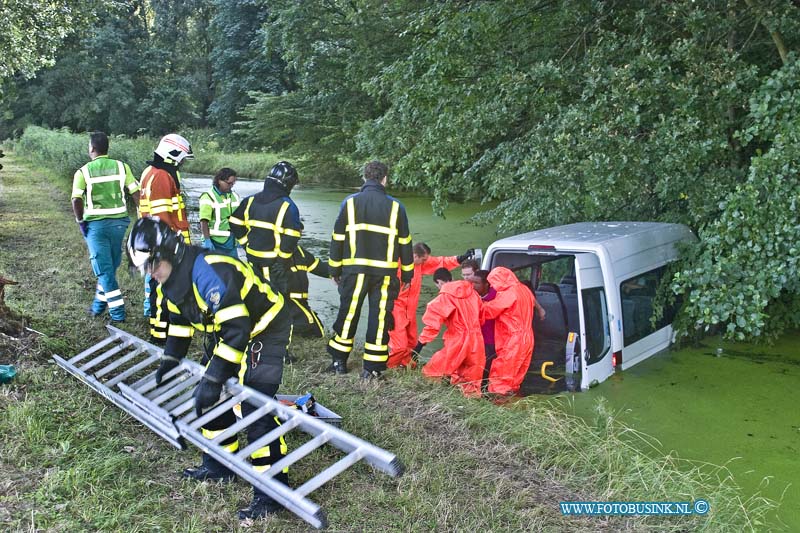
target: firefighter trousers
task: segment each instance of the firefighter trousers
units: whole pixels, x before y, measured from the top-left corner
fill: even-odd
[[[359,321],[362,305],[366,298],[369,307],[367,328],[363,359],[363,369],[370,371],[382,371],[386,369],[389,350],[388,346],[389,330],[393,328],[392,310],[399,288],[399,281],[396,275],[379,275],[360,273],[346,273],[341,276],[339,285],[340,305],[336,320],[333,326],[334,335],[329,342],[327,350],[334,360],[346,362],[353,348],[355,335]]]
[[[265,331],[253,338],[248,345],[239,373],[239,382],[273,398],[278,390],[282,378],[283,364],[287,351],[291,329],[291,317],[285,306],[273,320]],[[287,454],[288,448],[282,435],[280,438],[267,444],[256,450],[250,456],[251,462],[255,471],[262,472]],[[279,419],[273,415],[265,415],[247,428],[247,442],[254,442],[280,425]],[[202,434],[207,438],[212,439],[236,421],[236,414],[231,410],[211,421],[201,428]],[[232,453],[239,449],[238,436],[233,436],[219,443]],[[244,418],[257,409],[245,401],[241,405],[241,413]],[[205,348],[204,364],[208,362],[215,342],[207,342]],[[273,477],[288,485],[288,468]]]

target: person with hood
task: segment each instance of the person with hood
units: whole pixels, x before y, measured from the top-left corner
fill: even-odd
[[[188,140],[177,134],[168,134],[161,139],[154,151],[153,160],[147,162],[148,166],[143,171],[140,182],[141,192],[139,207],[140,217],[156,216],[174,231],[182,235],[186,243],[190,242],[188,221],[184,199],[181,193],[181,188],[179,168],[183,162],[194,158],[191,146]],[[150,340],[157,344],[163,344],[166,340],[168,324],[168,313],[165,300],[156,281],[148,275],[145,279],[145,292],[144,313],[150,320]]]
[[[431,275],[441,268],[451,270],[459,266],[460,263],[474,254],[474,249],[469,249],[461,256],[431,256],[431,249],[426,243],[420,242],[413,245],[413,253],[414,273],[410,283],[405,284],[401,287],[392,312],[394,326],[389,333],[389,357],[387,363],[387,368],[415,366],[416,362],[412,361],[412,348],[418,339],[417,315],[423,275]],[[401,273],[398,267],[398,278]]]
[[[142,218],[135,223],[128,238],[127,249],[131,264],[143,274],[148,273],[160,283],[170,311],[168,334],[155,379],[157,384],[170,379],[173,371],[187,354],[195,330],[203,332],[205,373],[194,391],[195,408],[198,416],[219,401],[224,383],[236,375],[242,383],[272,398],[278,392],[291,329],[291,319],[283,296],[254,273],[251,266],[237,259],[189,245],[165,223],[155,218]],[[204,452],[201,466],[184,470],[183,477],[198,481],[233,481],[235,474],[208,454]],[[287,454],[287,445],[282,436],[253,450],[250,457],[254,471],[263,472]],[[239,519],[254,519],[279,511],[283,507],[269,496],[255,488],[250,507],[239,511]],[[214,439],[237,420],[231,409],[200,428],[204,438]],[[248,442],[253,443],[280,425],[276,416],[262,416],[246,430]],[[231,454],[240,449],[238,435],[233,435],[219,442]],[[247,417],[258,409],[248,402],[241,402],[242,416]],[[273,475],[278,481],[288,485],[288,470]]]
[[[281,161],[274,165],[265,179],[263,190],[256,194],[245,198],[229,218],[230,230],[233,235],[245,249],[248,262],[262,279],[267,280],[283,294],[288,294],[288,281],[291,259],[296,250],[303,228],[298,208],[289,196],[292,190],[299,182],[298,172],[288,161]]]
[[[414,357],[418,358],[425,345],[436,338],[442,326],[447,327],[443,337],[444,345],[442,349],[436,352],[422,369],[423,375],[436,378],[449,377],[452,384],[457,385],[465,396],[476,397],[481,395],[481,383],[485,362],[484,343],[480,323],[480,314],[481,300],[470,281],[463,280],[453,281],[452,274],[445,268],[439,268],[433,273],[434,281],[440,290],[439,295],[429,302],[423,317],[424,328],[414,349]]]
[[[512,271],[504,267],[497,267],[491,271],[487,277],[488,282],[497,292],[496,298],[482,302],[480,317],[481,323],[491,319],[495,320],[494,335],[496,354],[489,373],[488,392],[495,395],[508,396],[517,394],[530,364],[534,346],[533,321],[533,314],[535,306],[535,299],[532,292],[520,282]]]

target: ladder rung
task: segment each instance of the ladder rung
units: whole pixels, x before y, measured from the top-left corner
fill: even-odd
[[[163,404],[163,408],[169,411],[174,416],[179,416],[179,413],[173,411],[176,407],[180,406],[186,402],[192,400],[194,391],[193,390],[189,390],[164,405]],[[193,405],[193,401],[190,406],[191,408]]]
[[[271,465],[270,470],[274,469],[275,471],[279,472],[295,463],[329,441],[330,440],[330,436],[326,431],[316,436],[297,448],[275,463]]]
[[[276,428],[258,439],[243,449],[236,452],[236,455],[242,458],[246,458],[247,457],[260,448],[292,430],[301,424],[299,417],[295,417],[284,422]]]
[[[139,355],[142,350],[141,349],[137,349],[114,362],[104,367],[98,371],[94,373],[95,377],[99,378],[122,366]]]
[[[228,398],[214,406],[208,411],[198,418],[190,423],[190,427],[193,429],[198,429],[219,416],[224,412],[233,408],[233,406],[247,398],[249,395],[247,391],[243,391],[236,395]]]
[[[165,382],[166,388],[161,391],[161,393],[151,399],[155,404],[160,405],[171,398],[176,396],[187,389],[196,385],[202,378],[201,376],[197,376],[189,375],[188,379],[173,380],[166,384]],[[157,392],[160,389],[156,389]]]
[[[268,405],[263,405],[253,412],[244,417],[223,431],[220,435],[216,436],[213,440],[216,444],[236,434],[244,428],[255,422],[264,416],[268,415],[272,411],[272,407]]]
[[[71,358],[67,362],[73,365],[92,354],[96,352],[110,344],[118,339],[117,335],[112,335],[96,344]]]
[[[152,364],[160,358],[154,354],[140,362],[112,379],[106,382],[106,386],[111,388],[118,383],[126,379],[130,376]]]
[[[83,365],[79,367],[80,370],[86,372],[93,367],[115,355],[130,346],[129,342],[124,342],[104,352],[88,362]]]
[[[304,497],[323,485],[342,472],[359,461],[364,457],[362,448],[358,448],[350,453],[315,476],[311,478],[294,491]]]

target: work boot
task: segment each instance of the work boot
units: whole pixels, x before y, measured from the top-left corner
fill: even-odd
[[[239,520],[263,518],[270,514],[274,514],[280,511],[283,507],[270,497],[265,495],[255,495],[251,503],[247,508],[241,509],[238,512],[238,516]]]
[[[347,373],[346,362],[338,360],[334,360],[332,364],[325,370],[330,373],[334,373],[338,375],[342,375]]]
[[[236,476],[233,472],[214,459],[209,455],[204,453],[202,456],[202,464],[197,467],[192,467],[188,468],[183,471],[183,477],[199,481],[208,481],[231,482],[235,480]]]
[[[363,369],[360,375],[360,379],[367,381],[385,381],[385,377],[383,375],[381,371],[375,370],[369,371],[371,370]]]

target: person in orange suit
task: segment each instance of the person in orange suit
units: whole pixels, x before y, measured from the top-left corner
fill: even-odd
[[[434,378],[449,377],[451,384],[457,385],[465,396],[476,397],[481,395],[481,384],[485,362],[484,342],[480,322],[481,299],[470,281],[463,280],[453,281],[452,275],[445,267],[434,271],[434,281],[441,291],[429,304],[423,317],[424,328],[414,349],[414,356],[418,358],[420,352],[426,344],[436,338],[442,326],[447,326],[443,336],[444,346],[434,354],[422,370],[423,375]]]
[[[480,317],[481,323],[495,318],[495,345],[497,354],[492,364],[489,376],[488,392],[496,395],[509,396],[517,394],[530,364],[534,346],[533,321],[533,314],[536,304],[532,291],[520,282],[512,271],[504,267],[497,267],[490,272],[487,278],[492,287],[498,292],[494,300],[482,302]]]
[[[387,368],[414,366],[411,351],[417,340],[418,335],[416,314],[419,301],[423,275],[432,275],[438,268],[445,268],[451,270],[459,266],[461,262],[475,254],[472,248],[460,256],[450,256],[432,257],[430,247],[424,243],[417,243],[413,246],[414,268],[414,274],[411,283],[402,285],[392,311],[393,327],[389,333],[389,358],[387,362]]]

